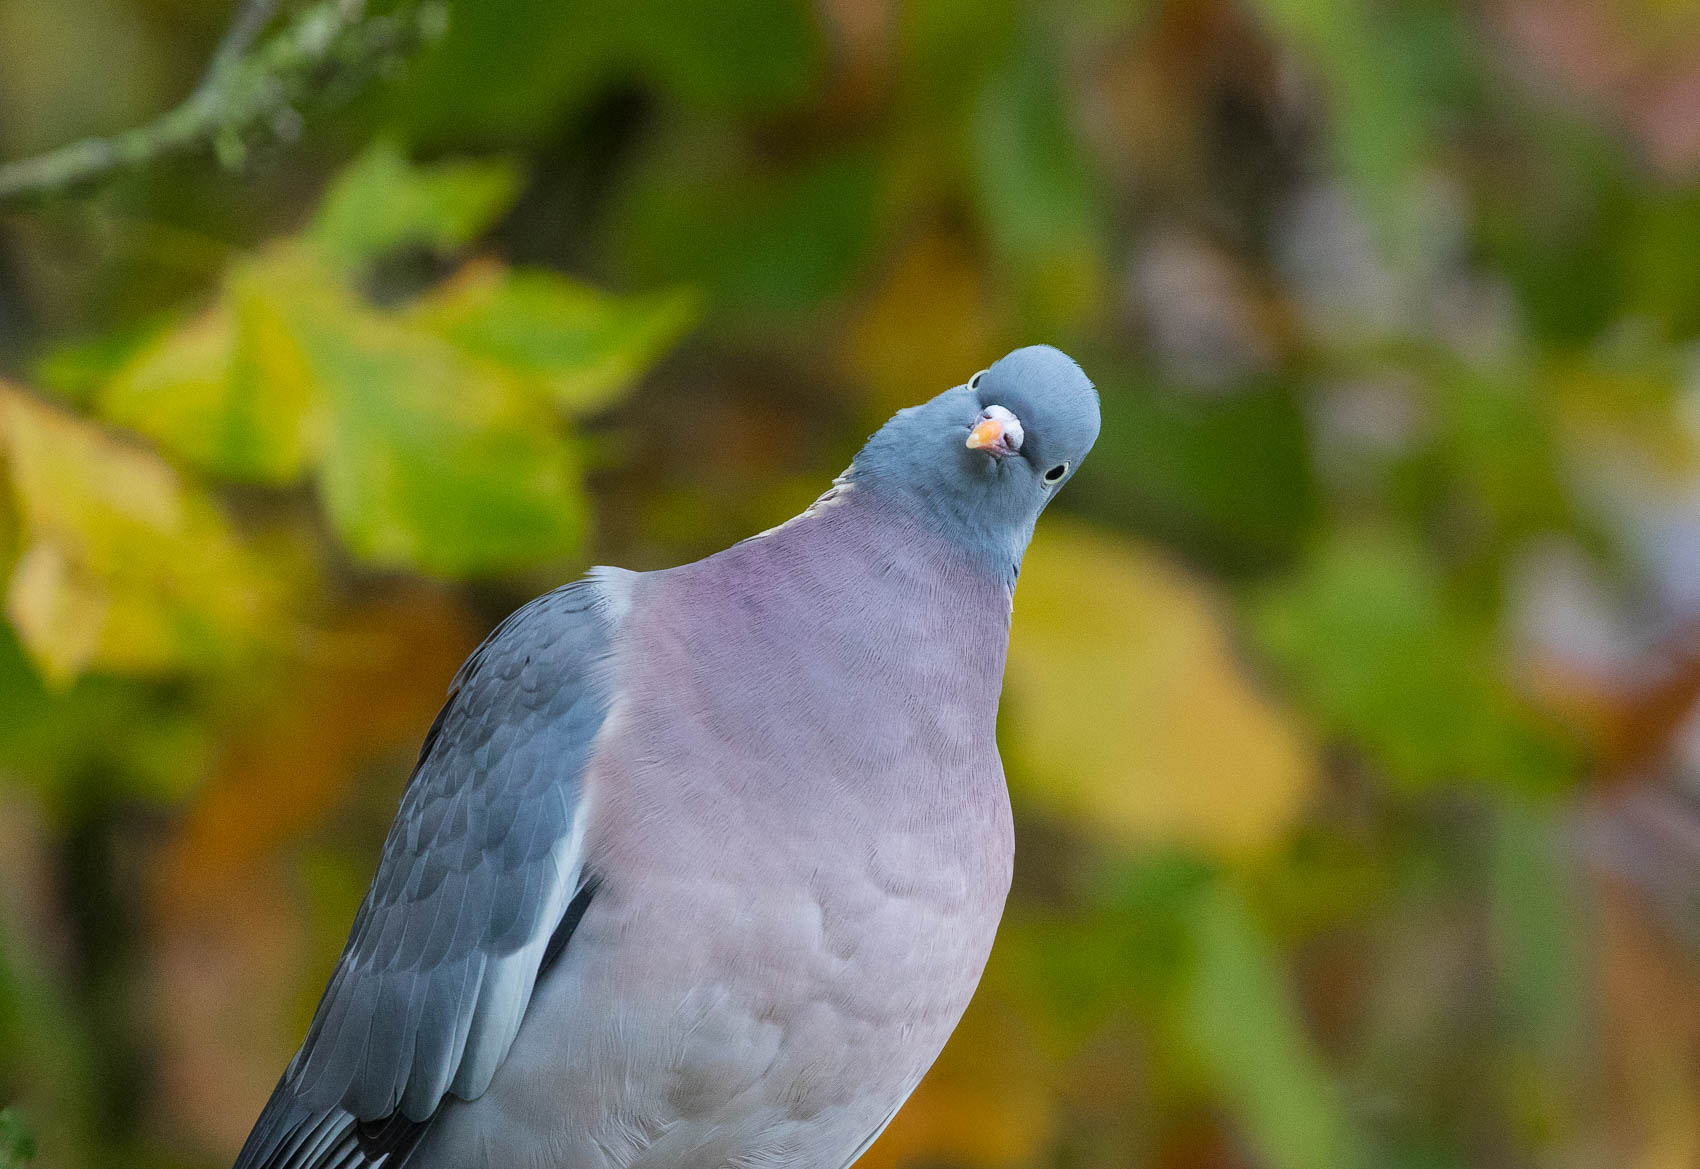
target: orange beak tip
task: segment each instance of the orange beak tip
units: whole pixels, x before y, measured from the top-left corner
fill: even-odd
[[[995,418],[985,418],[972,428],[965,444],[970,449],[980,449],[995,444],[1003,437],[1004,425]]]

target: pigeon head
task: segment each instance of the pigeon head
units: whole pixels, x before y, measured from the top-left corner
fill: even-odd
[[[899,411],[866,445],[850,468],[849,480],[856,488],[893,501],[971,552],[984,555],[1001,571],[1018,565],[1039,514],[1073,474],[1092,446],[1099,431],[1099,402],[1093,385],[1073,360],[1053,347],[1040,345],[1017,349],[967,381],[918,406]]]

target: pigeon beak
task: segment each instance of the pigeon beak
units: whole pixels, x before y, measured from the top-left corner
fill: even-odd
[[[969,433],[966,444],[969,449],[981,449],[1001,443],[1004,437],[1004,426],[997,418],[985,418],[978,422]]]
[[[1000,457],[1012,454],[1020,450],[1024,436],[1021,423],[1013,413],[1001,406],[994,405],[986,408],[968,434],[966,445],[971,450],[985,450],[989,453]]]

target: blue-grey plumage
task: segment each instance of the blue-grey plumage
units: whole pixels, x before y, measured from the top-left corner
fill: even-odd
[[[639,575],[604,568],[519,610],[468,660],[427,740],[366,900],[309,1032],[240,1155],[237,1169],[474,1169],[711,1169],[733,1166],[845,1169],[887,1124],[947,1040],[981,975],[1009,885],[1013,836],[994,731],[1015,578],[1036,518],[1090,449],[1098,430],[1097,395],[1074,362],[1052,348],[1019,349],[966,383],[893,417],[814,507],[778,528],[689,566]]]

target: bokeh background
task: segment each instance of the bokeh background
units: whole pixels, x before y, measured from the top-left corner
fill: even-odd
[[[233,0],[0,0],[0,160],[141,126],[134,165],[67,187],[48,169],[0,197],[0,1097],[0,1166],[226,1166],[302,1032],[366,883],[413,754],[458,661],[511,607],[597,562],[656,568],[709,553],[806,505],[889,412],[961,381],[1012,346],[1048,340],[1076,355],[1103,392],[1104,436],[1039,533],[1020,584],[1001,735],[1020,830],[1015,893],[981,993],[939,1066],[863,1164],[880,1169],[1411,1169],[1700,1166],[1700,7],[1677,0],[815,0],[294,0],[219,55]],[[158,119],[193,92],[188,122]]]

